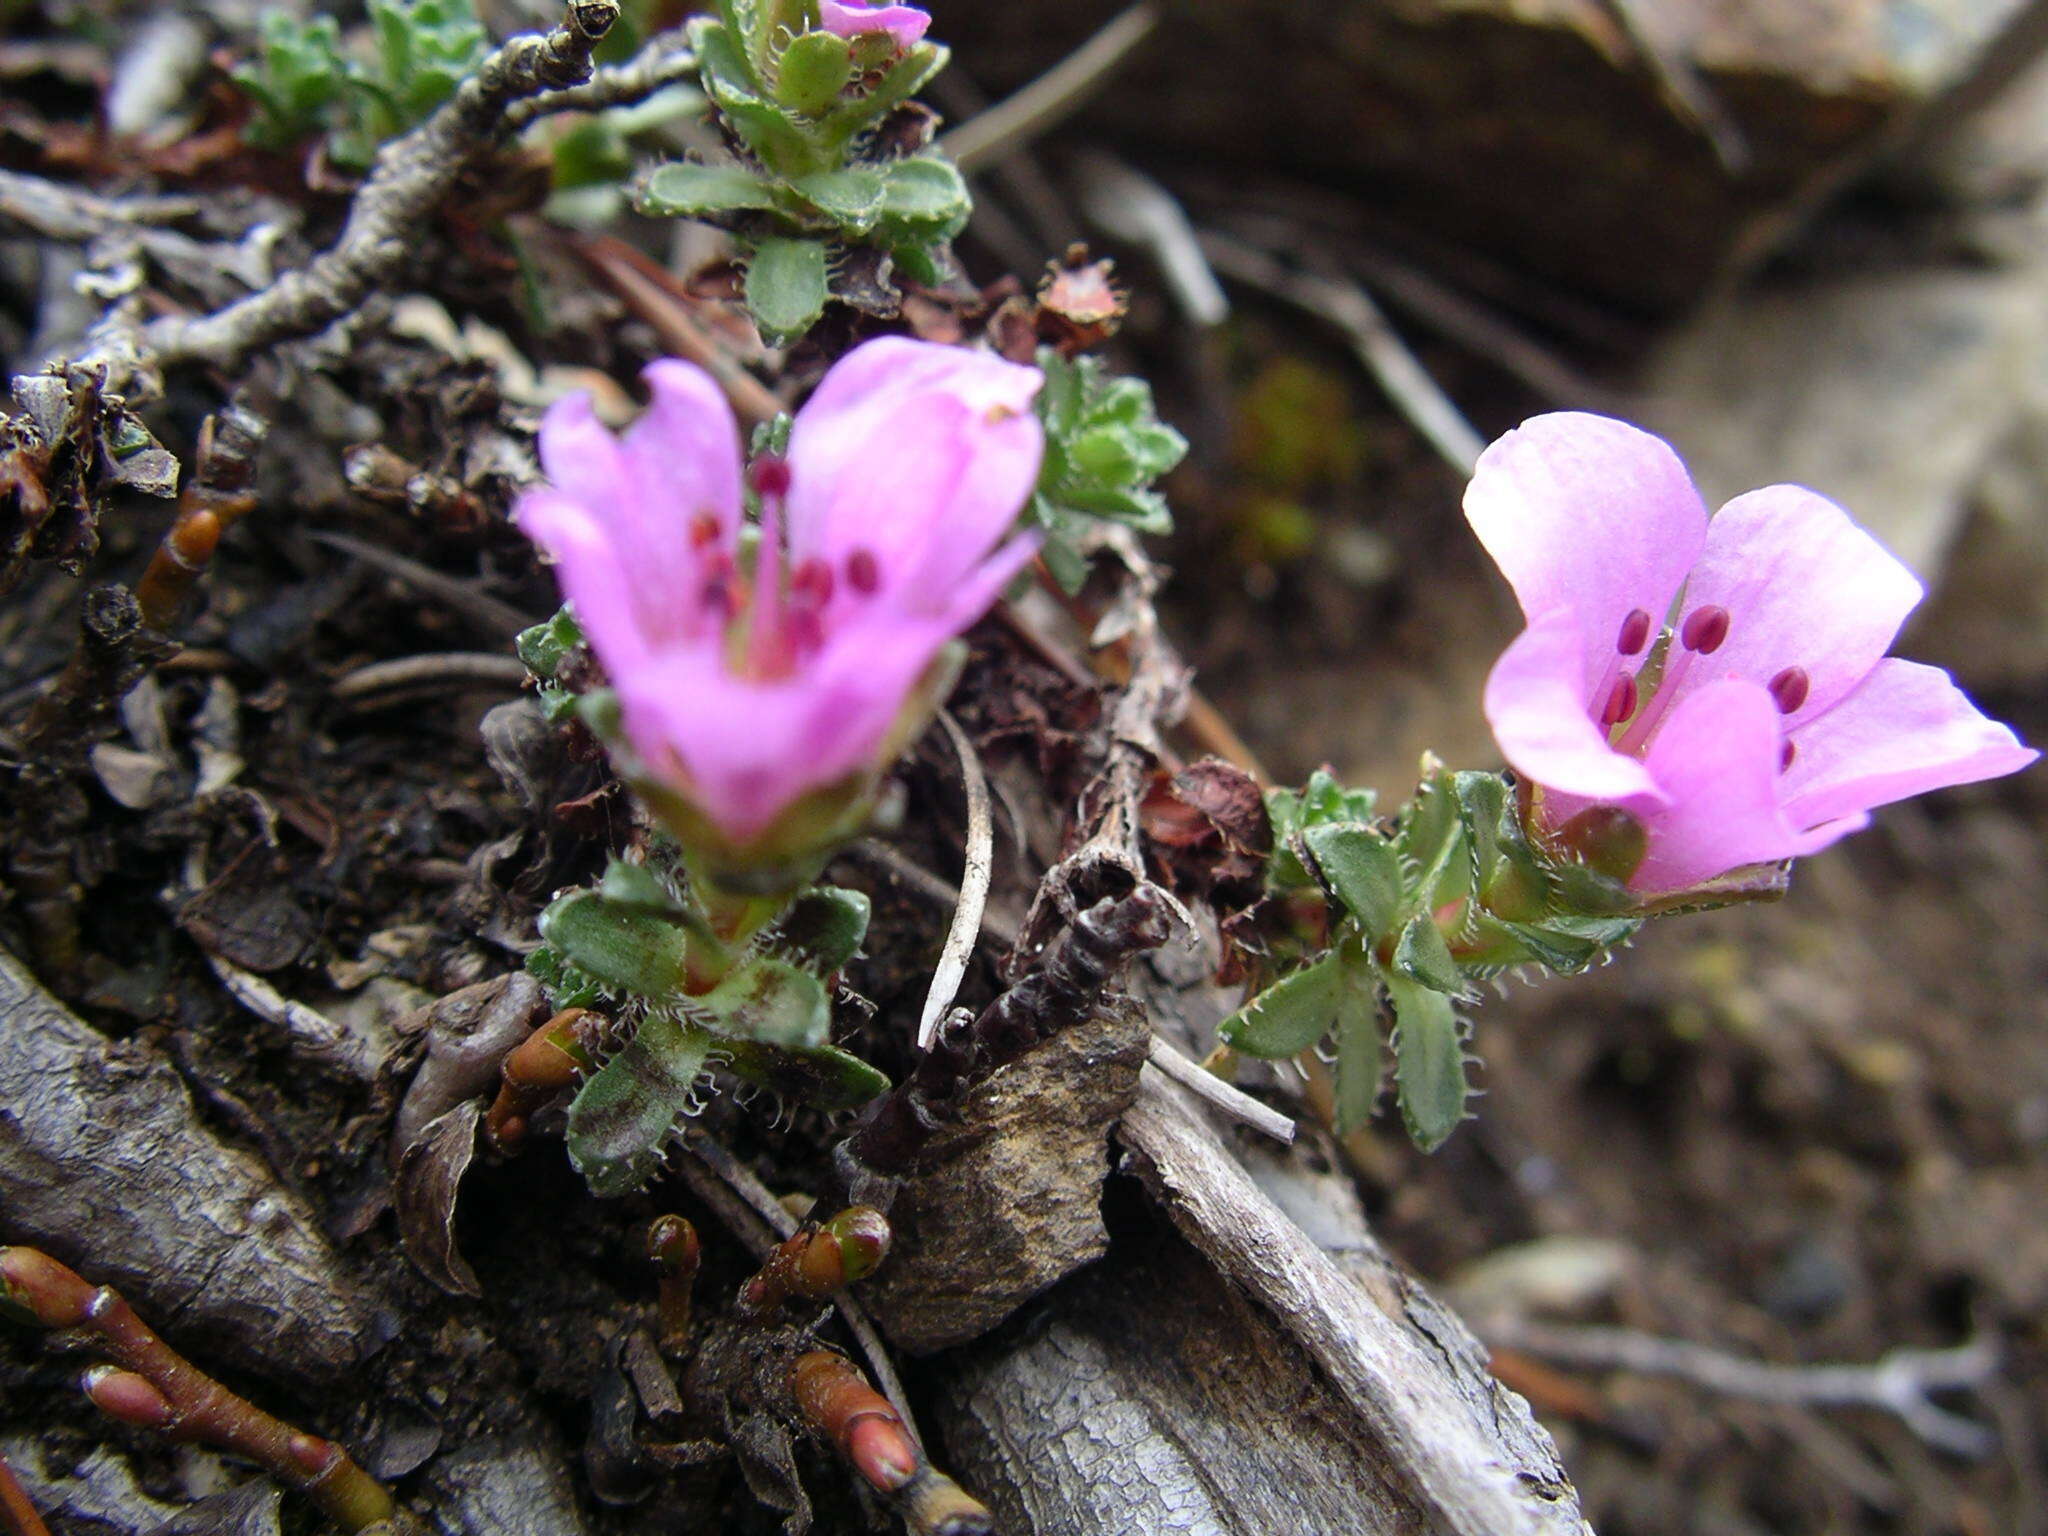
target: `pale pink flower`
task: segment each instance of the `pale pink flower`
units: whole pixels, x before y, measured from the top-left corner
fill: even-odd
[[[823,30],[836,35],[849,38],[869,33],[882,32],[889,34],[898,49],[909,49],[923,38],[930,22],[929,14],[917,7],[901,4],[866,5],[857,0],[852,3],[842,3],[838,0],[821,0],[821,22]]]
[[[1868,824],[1870,808],[1933,789],[2013,773],[2037,758],[2003,725],[1984,717],[1941,670],[1884,654],[1924,591],[1912,573],[1833,503],[1806,488],[1780,484],[1738,496],[1712,518],[1677,456],[1663,441],[1615,419],[1561,412],[1532,419],[1486,449],[1464,498],[1467,518],[1515,591],[1528,625],[1491,671],[1484,709],[1506,759],[1543,790],[1540,827],[1551,831],[1591,805],[1620,805],[1646,826],[1649,853],[1629,884],[1646,895],[1684,890],[1740,867],[1811,853]]]
[[[681,360],[656,361],[644,373],[652,404],[620,438],[599,425],[583,395],[557,402],[542,421],[538,453],[551,486],[527,491],[514,511],[518,526],[554,557],[565,594],[617,693],[636,775],[680,796],[736,846],[749,843],[805,794],[887,766],[877,759],[940,648],[979,617],[1036,550],[1035,535],[1007,538],[1037,478],[1044,440],[1032,402],[1043,381],[1040,371],[955,347],[888,337],[858,347],[831,370],[795,418],[786,458],[756,461],[750,478],[762,501],[758,549],[742,551],[742,456],[736,422],[722,390],[703,370]]]

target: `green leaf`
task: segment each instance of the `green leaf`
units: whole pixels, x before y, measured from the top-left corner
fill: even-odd
[[[1394,975],[1385,980],[1395,1016],[1396,1087],[1403,1118],[1411,1138],[1425,1151],[1433,1151],[1445,1141],[1462,1118],[1468,1089],[1464,1075],[1463,1033],[1449,996]]]
[[[1412,876],[1411,884],[1432,911],[1471,893],[1472,886],[1472,848],[1450,776],[1438,764],[1429,771],[1398,821],[1397,845]]]
[[[843,968],[858,951],[870,921],[871,902],[863,892],[832,886],[814,886],[800,894],[784,913],[754,941],[759,949],[775,952],[819,976],[829,976]]]
[[[820,172],[791,178],[787,184],[795,193],[848,236],[859,236],[873,228],[883,201],[884,177],[879,170],[869,167],[853,167],[842,170]]]
[[[719,1034],[791,1049],[814,1049],[827,1043],[830,1025],[829,1001],[819,978],[786,962],[761,955],[744,962],[708,993],[694,1001],[704,1014],[702,1023]]]
[[[689,36],[707,92],[716,97],[721,90],[738,95],[758,97],[766,84],[757,72],[744,46],[745,24],[736,20],[731,7],[720,5],[726,20],[722,23],[700,15],[689,24]]]
[[[1370,1121],[1378,1095],[1383,1068],[1376,974],[1368,962],[1347,957],[1342,961],[1345,984],[1340,996],[1337,1025],[1335,1116],[1338,1133],[1347,1134]]]
[[[846,39],[819,30],[794,37],[780,57],[776,96],[781,103],[795,111],[817,117],[836,106],[853,73],[850,45]]]
[[[642,864],[616,858],[609,863],[598,888],[599,895],[610,908],[621,913],[649,914],[673,921],[682,921],[687,913],[683,902],[654,872]]]
[[[1433,917],[1426,912],[1413,917],[1402,930],[1393,957],[1394,968],[1403,976],[1437,991],[1454,994],[1464,990],[1465,979]]]
[[[891,162],[883,168],[884,177],[877,223],[891,244],[925,244],[954,237],[964,227],[972,208],[971,196],[957,169],[940,155],[927,154]]]
[[[843,153],[844,147],[916,93],[944,67],[950,56],[944,47],[929,43],[918,43],[888,65],[880,77],[854,97],[840,102],[824,121],[828,141]],[[855,59],[856,68],[864,63],[857,48]]]
[[[687,934],[675,919],[632,906],[612,902],[595,890],[573,890],[559,897],[540,915],[539,928],[543,940],[567,961],[608,988],[656,1000],[672,997],[679,991],[685,975]]]
[[[1282,1059],[1295,1056],[1314,1045],[1335,1022],[1348,983],[1340,958],[1333,953],[1270,984],[1219,1027],[1219,1038],[1244,1054],[1265,1059]]]
[[[662,1147],[691,1103],[691,1091],[715,1042],[708,1032],[657,1012],[644,1019],[630,1042],[584,1083],[568,1109],[566,1142],[571,1161],[599,1197],[623,1195],[643,1185],[659,1165]]]
[[[1046,378],[1037,402],[1047,444],[1032,506],[1034,519],[1052,536],[1060,535],[1059,518],[1070,522],[1066,535],[1071,544],[1089,519],[1122,522],[1146,534],[1171,531],[1171,511],[1151,483],[1178,463],[1187,449],[1183,437],[1155,419],[1150,388],[1140,379],[1106,377],[1099,360],[1086,357],[1069,361],[1048,348],[1040,351],[1038,360]],[[927,161],[908,161],[899,168],[900,173]]]
[[[745,289],[747,304],[766,339],[777,345],[800,337],[820,318],[829,295],[825,246],[819,241],[776,238],[761,241],[754,247],[746,268]]]
[[[635,208],[643,214],[658,217],[698,217],[749,210],[767,210],[776,206],[773,192],[756,173],[740,165],[709,165],[692,162],[673,162],[654,169],[634,197]]]
[[[1297,834],[1323,883],[1345,906],[1372,944],[1391,933],[1406,902],[1399,856],[1390,840],[1371,826],[1353,823],[1312,826]]]
[[[787,1099],[827,1112],[857,1107],[890,1088],[890,1079],[870,1065],[847,1052],[828,1045],[806,1050],[780,1049],[748,1041],[724,1041],[719,1048],[732,1074]]]
[[[604,1000],[604,988],[599,982],[576,967],[551,946],[542,943],[527,956],[525,968],[543,987],[553,1008],[558,1011],[574,1007],[592,1007]]]
[[[538,680],[551,681],[570,652],[584,643],[584,635],[570,608],[564,604],[550,619],[521,631],[515,640],[515,649],[519,659]]]

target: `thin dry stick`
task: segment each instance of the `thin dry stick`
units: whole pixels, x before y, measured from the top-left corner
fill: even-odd
[[[1677,115],[1703,134],[1723,170],[1733,177],[1743,176],[1751,167],[1755,156],[1738,122],[1686,55],[1663,39],[1642,0],[1602,0],[1604,4],[1655,76],[1661,93]]]
[[[4,1523],[7,1536],[51,1536],[49,1529],[32,1504],[26,1492],[4,1458],[0,1458],[0,1523]]]
[[[966,175],[984,171],[1022,148],[1085,101],[1155,28],[1161,15],[1151,0],[1141,0],[1109,23],[1055,67],[1010,96],[941,138],[940,145]]]
[[[607,236],[590,236],[574,242],[571,248],[600,276],[641,320],[650,326],[667,349],[707,370],[717,380],[738,416],[750,427],[771,420],[783,411],[782,401],[722,348],[694,320],[672,274],[623,241]]]
[[[470,582],[437,570],[368,541],[330,530],[309,530],[309,539],[342,552],[444,602],[469,620],[485,635],[508,637],[536,622],[533,616],[477,588]]]
[[[1090,219],[1112,238],[1150,250],[1166,284],[1190,320],[1205,328],[1221,324],[1230,315],[1229,301],[1202,250],[1198,234],[1180,202],[1160,184],[1117,157],[1102,152],[1088,152],[1078,163],[1083,206]]]
[[[1471,474],[1485,443],[1404,342],[1360,286],[1292,268],[1264,250],[1218,230],[1206,229],[1201,233],[1202,248],[1220,273],[1333,323],[1350,339],[1355,354],[1405,415],[1448,463],[1462,474]]]
[[[1287,1116],[1236,1088],[1188,1057],[1162,1037],[1154,1033],[1147,1048],[1149,1063],[1222,1113],[1282,1143],[1291,1145],[1298,1133],[1294,1122]]]
[[[957,995],[981,929],[981,920],[991,882],[993,863],[993,819],[989,791],[980,759],[970,739],[949,711],[941,709],[939,717],[960,762],[969,818],[959,899],[923,1007],[917,1038],[919,1050],[929,1049],[944,1016]]]
[[[312,333],[351,312],[411,259],[418,247],[420,229],[453,190],[463,175],[496,149],[512,129],[511,109],[521,100],[584,85],[592,76],[592,54],[620,16],[618,0],[568,0],[563,21],[546,33],[517,36],[490,54],[447,103],[415,130],[382,147],[335,246],[261,291],[207,316],[161,318],[142,329],[139,350],[160,363],[203,362],[225,366],[254,350],[287,338]],[[526,109],[519,121],[527,121],[539,106]]]
[[[1708,1346],[1617,1328],[1556,1326],[1504,1317],[1480,1319],[1478,1329],[1487,1342],[1579,1368],[1673,1377],[1726,1396],[1793,1407],[1868,1407],[1892,1413],[1926,1444],[1969,1460],[1982,1460],[1996,1448],[1996,1435],[1986,1426],[1935,1405],[1930,1393],[1981,1387],[1993,1378],[2001,1359],[1996,1341],[1987,1335],[1949,1349],[1893,1349],[1874,1364],[1778,1365],[1740,1357]]]
[[[476,687],[500,687],[513,692],[528,680],[528,671],[516,656],[487,652],[446,652],[391,659],[357,668],[337,679],[330,690],[333,698],[345,701],[405,690]]]

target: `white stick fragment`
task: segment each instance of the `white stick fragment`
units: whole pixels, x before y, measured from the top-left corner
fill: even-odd
[[[318,1010],[284,996],[266,980],[214,954],[206,952],[207,963],[221,983],[241,1005],[287,1032],[296,1055],[368,1082],[376,1076],[379,1063],[367,1041]]]
[[[1084,211],[1093,222],[1114,239],[1149,249],[1177,303],[1193,323],[1206,329],[1219,325],[1230,315],[1230,302],[1201,248],[1199,236],[1180,203],[1162,185],[1114,156],[1092,151],[1080,158],[1078,169]]]
[[[1148,0],[1142,0],[1112,20],[1065,59],[1009,97],[941,137],[940,147],[966,175],[985,171],[1020,150],[1083,103],[1157,26],[1161,12]]]
[[[1148,1063],[1226,1115],[1288,1146],[1294,1142],[1298,1130],[1292,1119],[1236,1088],[1188,1057],[1155,1033],[1149,1041]]]
[[[993,820],[990,795],[979,756],[963,729],[949,712],[941,710],[939,716],[960,761],[969,819],[960,896],[925,1002],[918,1032],[918,1048],[928,1049],[936,1036],[939,1025],[957,995],[979,934],[992,874],[993,856]]]

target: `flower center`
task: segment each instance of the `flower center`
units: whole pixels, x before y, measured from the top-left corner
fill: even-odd
[[[825,613],[840,579],[829,562],[815,555],[791,564],[787,548],[786,501],[792,480],[786,460],[765,454],[748,466],[748,482],[760,500],[759,538],[751,576],[741,574],[727,555],[708,557],[703,602],[725,621],[727,663],[737,675],[755,681],[777,681],[790,676],[825,644]],[[851,590],[864,596],[877,590],[881,579],[874,552],[858,546],[846,556],[844,578]]]
[[[1729,610],[1719,604],[1705,604],[1687,613],[1661,652],[1661,671],[1652,680],[1646,701],[1638,674],[1660,664],[1660,656],[1653,653],[1634,671],[1625,663],[1649,649],[1652,622],[1646,610],[1633,609],[1622,622],[1615,644],[1616,658],[1595,695],[1600,726],[1617,734],[1611,743],[1617,751],[1640,757],[1678,695],[1678,685],[1698,656],[1712,655],[1726,644],[1733,623]],[[1810,693],[1810,677],[1803,667],[1787,666],[1766,685],[1780,713],[1789,716],[1801,707]],[[1796,747],[1787,739],[1780,750],[1779,772],[1787,771],[1796,757]]]

